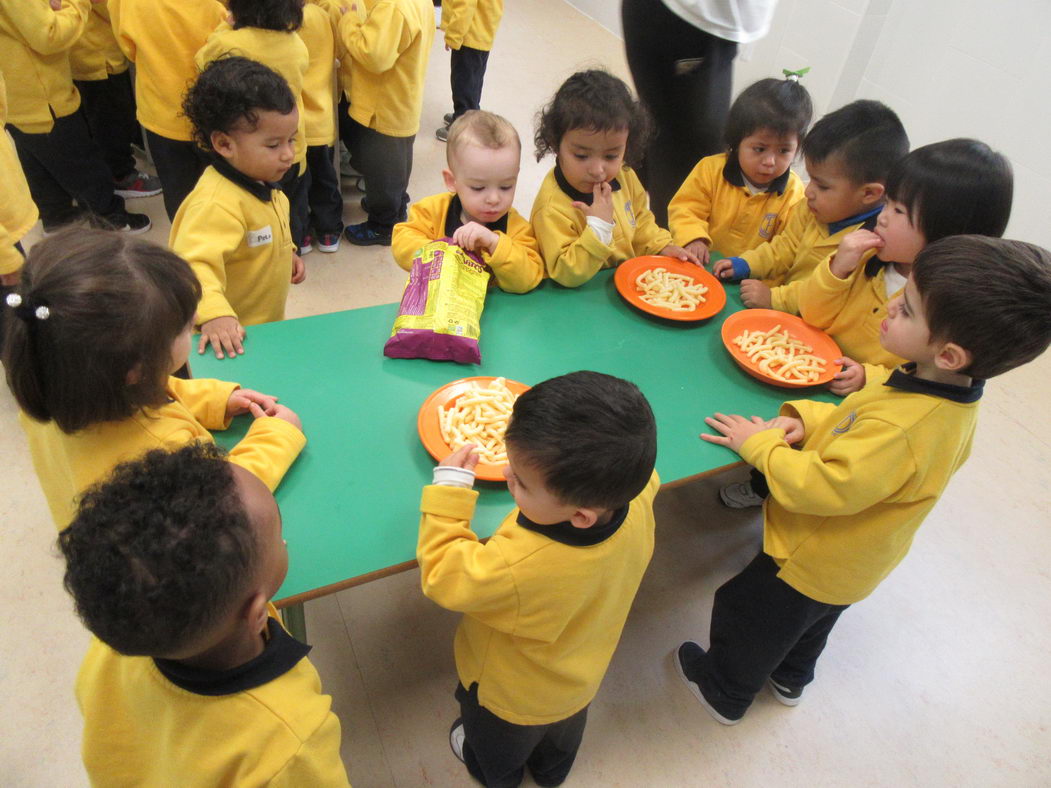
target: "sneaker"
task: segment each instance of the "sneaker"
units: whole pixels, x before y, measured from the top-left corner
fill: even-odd
[[[146,214],[130,213],[125,213],[123,226],[118,223],[114,223],[114,229],[133,235],[143,234],[151,229],[152,225],[150,218]]]
[[[313,251],[314,238],[309,233],[303,236],[303,240],[299,248],[299,256],[302,257]]]
[[[799,704],[804,690],[804,688],[790,688],[777,682],[772,678],[768,678],[767,685],[772,695],[781,703],[786,706],[795,706]]]
[[[351,243],[358,246],[379,245],[390,246],[392,238],[391,231],[382,232],[377,230],[366,221],[359,224],[349,225],[344,229],[344,237]]]
[[[705,696],[698,682],[688,676],[684,663],[688,660],[694,660],[699,656],[703,656],[707,653],[696,643],[691,641],[685,641],[673,654],[673,661],[680,677],[689,688],[692,693],[713,718],[722,724],[728,726],[737,724],[743,718],[743,711],[735,715],[720,713]]]
[[[340,242],[340,233],[333,234],[324,234],[320,235],[317,241],[317,246],[320,251],[324,253],[333,253],[339,250]]]
[[[341,175],[350,178],[362,175],[352,167],[350,163],[350,153],[344,144],[340,141],[339,146],[339,167]]]
[[[439,141],[446,142],[448,141],[449,131],[449,126],[443,126],[438,128],[435,132],[435,136]]]
[[[349,189],[361,192],[365,192],[363,175],[357,174],[351,174],[343,173],[343,176],[346,180],[346,184]]]
[[[763,505],[765,499],[757,494],[753,489],[750,481],[738,483],[733,483],[723,486],[719,491],[720,498],[723,504],[730,508],[741,509]]]
[[[162,192],[162,185],[160,179],[143,172],[133,172],[125,177],[114,182],[114,194],[127,199],[153,196]]]
[[[464,762],[463,749],[465,738],[464,726],[462,722],[462,718],[457,718],[452,724],[449,733],[449,739],[450,747],[454,755],[462,762]]]
[[[455,113],[446,113],[443,117],[443,121],[446,127],[450,126],[454,122],[456,118]]]

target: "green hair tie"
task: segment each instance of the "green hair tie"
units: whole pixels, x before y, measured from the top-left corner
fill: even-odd
[[[810,71],[810,67],[806,67],[798,70],[783,69],[783,74],[786,79],[795,82],[799,82],[802,77]]]

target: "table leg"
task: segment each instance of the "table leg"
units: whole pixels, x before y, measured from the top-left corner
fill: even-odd
[[[284,625],[291,635],[302,642],[306,643],[306,628],[304,604],[300,603],[283,608],[281,612]]]

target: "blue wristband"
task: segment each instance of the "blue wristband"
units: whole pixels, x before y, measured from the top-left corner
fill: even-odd
[[[737,280],[741,280],[749,277],[751,273],[750,267],[744,259],[739,257],[731,257],[727,259],[731,261],[733,268],[733,279]]]

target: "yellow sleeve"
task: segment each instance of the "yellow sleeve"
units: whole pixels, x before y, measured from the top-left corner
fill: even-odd
[[[440,211],[432,210],[433,205],[442,205],[441,201],[433,201],[429,198],[409,205],[407,221],[396,224],[393,229],[391,249],[395,262],[406,271],[410,271],[415,254],[423,245],[442,237],[444,228],[442,224],[443,217]]]
[[[394,66],[400,55],[411,42],[411,37],[406,35],[406,25],[403,17],[392,0],[379,0],[363,22],[355,13],[345,13],[340,21],[339,36],[345,51],[358,63],[371,73],[378,74],[386,72]]]
[[[252,473],[267,485],[271,491],[276,490],[284,476],[306,445],[306,437],[304,433],[288,422],[275,417],[261,417],[254,420],[245,437],[228,452],[228,459]]]
[[[665,247],[673,243],[673,238],[670,232],[657,224],[654,214],[648,207],[648,198],[645,192],[641,190],[637,193],[638,204],[642,206],[641,210],[636,210],[636,227],[632,242],[632,247],[636,255],[652,255],[660,253]]]
[[[267,784],[268,788],[301,788],[305,786],[316,786],[326,788],[351,788],[340,754],[341,738],[341,729],[339,721],[335,714],[329,711],[320,727],[305,741],[301,745],[299,749],[281,770]]]
[[[192,203],[188,199],[180,208],[172,227],[170,243],[171,248],[189,263],[202,287],[202,296],[197,309],[198,326],[219,316],[238,316],[225,297],[227,255],[238,248],[247,230],[245,222],[215,203],[204,204]]]
[[[805,284],[806,279],[801,279],[782,285],[771,288],[771,307],[776,310],[795,315],[799,315],[799,294]]]
[[[469,29],[477,9],[478,0],[442,0],[442,14],[441,27],[444,32],[445,43],[450,49],[457,50],[462,46],[464,37]]]
[[[804,436],[809,435],[812,429],[835,410],[838,405],[831,403],[826,403],[809,400],[798,400],[783,403],[780,409],[779,415],[799,418],[804,424]]]
[[[496,544],[492,540],[484,546],[470,527],[478,492],[450,486],[429,485],[423,488],[417,553],[423,593],[443,608],[468,614],[485,624],[501,631],[513,632],[518,614],[517,596],[511,571]]]
[[[878,364],[866,363],[862,363],[865,373],[865,381],[864,386],[875,385],[881,385],[886,382],[893,370],[892,368]]]
[[[227,403],[232,393],[241,386],[236,383],[205,378],[185,379],[169,377],[167,385],[174,397],[187,408],[198,422],[208,430],[222,430],[227,428],[230,422],[226,414]]]
[[[91,9],[90,0],[64,0],[62,7],[59,11],[52,10],[46,1],[35,0],[31,2],[20,2],[18,10],[8,14],[9,22],[28,46],[37,53],[43,55],[53,55],[67,50],[75,44],[82,34]],[[9,79],[15,75],[9,74]]]
[[[701,240],[711,245],[711,237],[709,231],[709,220],[711,213],[713,198],[710,180],[705,177],[704,158],[692,170],[668,204],[668,215],[670,230],[676,244],[684,247],[692,241]]]
[[[774,279],[784,275],[793,264],[804,234],[809,211],[804,200],[797,203],[783,231],[779,233],[772,239],[740,255],[748,264],[751,271],[750,278],[757,279]]]
[[[831,262],[834,256],[831,256],[816,267],[809,277],[800,281],[796,298],[799,315],[808,323],[818,328],[825,329],[832,325],[846,304],[853,286],[854,280],[864,269],[864,263],[859,263],[858,268],[846,279],[840,279],[831,272]]]
[[[548,274],[553,280],[566,287],[576,287],[588,281],[603,268],[613,252],[612,247],[603,244],[591,229],[586,225],[586,221],[581,213],[570,206],[573,216],[568,215],[555,206],[550,204],[533,214],[532,225]]]
[[[498,232],[499,240],[495,251],[491,256],[485,251],[482,256],[484,260],[493,270],[498,286],[505,291],[513,293],[525,293],[535,288],[543,278],[544,267],[537,241],[533,234],[531,226],[513,210],[508,218],[508,233]]]

